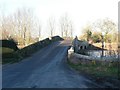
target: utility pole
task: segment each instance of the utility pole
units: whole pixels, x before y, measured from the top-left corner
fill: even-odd
[[[104,55],[104,32],[102,32],[102,57],[101,55],[102,59]]]
[[[118,49],[118,80],[120,80],[120,59],[119,54],[120,56],[119,46]]]

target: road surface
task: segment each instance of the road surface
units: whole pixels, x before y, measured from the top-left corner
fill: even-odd
[[[80,75],[74,71],[69,68],[67,64],[65,59],[66,59],[67,52],[69,44],[69,41],[58,41],[60,42],[55,42],[44,48],[39,51],[30,57],[26,59],[21,61],[22,62],[6,65],[5,64],[2,68],[2,87],[5,88],[81,88],[94,87],[98,87],[98,86],[84,76]]]

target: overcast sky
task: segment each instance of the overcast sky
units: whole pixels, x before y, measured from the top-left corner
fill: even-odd
[[[19,8],[25,7],[33,9],[34,14],[41,20],[42,25],[42,29],[45,33],[48,29],[47,28],[47,22],[49,17],[55,17],[56,21],[57,25],[58,24],[59,18],[66,13],[68,14],[68,15],[72,20],[74,24],[74,37],[75,35],[79,36],[83,27],[87,24],[94,22],[94,21],[99,19],[103,19],[107,17],[111,19],[115,22],[117,22],[118,18],[118,1],[120,0],[0,0],[0,9],[7,15],[12,13]]]

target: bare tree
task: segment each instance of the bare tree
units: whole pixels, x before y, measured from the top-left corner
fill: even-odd
[[[42,26],[40,22],[41,21],[36,21],[39,23],[36,23],[37,28],[38,32],[38,36],[39,42],[41,40],[41,36]]]
[[[55,31],[55,18],[54,17],[50,17],[49,20],[49,24],[48,22],[50,31],[50,36],[52,37]]]
[[[28,45],[32,42],[30,41],[35,41],[31,38],[33,38],[32,35],[34,33],[30,33],[35,31],[36,32],[35,30],[39,30],[39,39],[41,35],[41,27],[39,23],[39,25],[35,23],[38,23],[37,19],[34,17],[32,9],[24,8],[19,8],[21,9],[17,9],[17,11],[16,11],[12,14],[5,16],[4,13],[1,13],[0,16],[0,31],[2,31],[2,35],[1,39],[8,39],[12,38],[16,40],[20,45]]]
[[[64,18],[62,16],[60,19],[60,24],[61,36],[64,37],[63,35],[64,31],[65,23],[64,22]]]
[[[2,39],[8,39],[12,37],[13,39],[15,37],[15,33],[17,33],[13,30],[16,30],[14,28],[15,24],[13,20],[13,17],[11,16],[5,16],[7,17],[3,16],[2,17],[1,27],[2,33]]]
[[[60,25],[61,33],[62,37],[72,37],[73,31],[73,24],[69,17],[67,15],[63,15],[65,16],[60,17]]]
[[[107,18],[105,18],[105,19],[97,21],[96,23],[95,21],[95,27],[99,28],[101,31],[102,32],[104,32],[105,33],[104,38],[105,36],[105,41],[110,41],[108,40],[112,39],[112,36],[110,39],[109,34],[112,33],[113,35],[113,32],[116,32],[117,28],[115,23],[111,20]]]
[[[30,43],[31,37],[31,31],[35,30],[32,28],[36,27],[34,25],[34,18],[33,13],[31,9],[23,8],[19,9],[15,12],[15,13],[8,16],[4,16],[3,14],[2,18],[1,22],[2,20],[0,27],[3,32],[2,33],[2,39],[7,39],[11,38],[16,39],[16,41],[20,44],[28,45]]]
[[[33,28],[33,15],[31,10],[26,8],[21,8],[23,9],[18,9],[18,10],[15,14],[15,18],[16,22],[15,20],[16,24],[16,28],[18,29],[18,37],[19,43],[24,43],[22,44],[26,45],[30,43],[31,35],[31,31]]]
[[[71,20],[70,25],[70,36],[72,39],[73,35],[73,31],[74,27],[73,29],[73,24]]]
[[[39,42],[41,38],[41,25],[39,25]]]

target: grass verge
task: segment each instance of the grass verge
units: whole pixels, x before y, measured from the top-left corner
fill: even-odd
[[[108,66],[101,64],[92,64],[94,63],[90,64],[75,64],[69,60],[67,61],[68,63],[68,65],[74,69],[82,75],[87,77],[96,83],[102,86],[106,87],[110,87],[115,88],[115,87],[120,88],[119,84],[120,82],[120,72],[118,66]],[[119,70],[119,75],[118,73]]]
[[[68,60],[68,63],[70,66],[78,71],[87,73],[88,74],[95,75],[93,76],[100,77],[111,77],[118,78],[118,67],[116,66],[108,66],[100,64],[75,64],[71,62]]]

